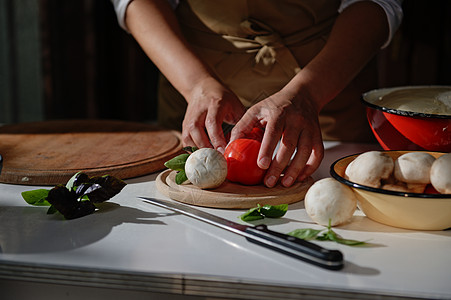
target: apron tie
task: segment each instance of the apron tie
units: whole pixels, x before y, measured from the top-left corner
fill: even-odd
[[[237,48],[246,49],[246,52],[255,53],[254,63],[252,67],[254,71],[263,75],[268,75],[276,62],[280,64],[285,73],[292,78],[300,69],[296,60],[290,51],[284,44],[282,37],[268,26],[261,22],[253,19],[246,19],[239,24],[243,30],[248,36],[245,38],[226,35],[223,35],[223,38],[234,44]]]

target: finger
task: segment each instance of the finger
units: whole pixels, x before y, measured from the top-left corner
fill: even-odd
[[[198,123],[190,123],[188,124],[183,124],[183,127],[182,140],[184,144],[190,142],[195,146],[199,148],[210,148],[212,147],[207,134],[202,123],[202,125],[195,125]]]
[[[198,148],[211,148],[212,146],[209,140],[208,135],[204,129],[202,127],[202,130],[194,130],[190,133],[193,141]]]
[[[238,104],[238,107],[234,107],[231,112],[225,114],[224,118],[224,122],[229,124],[233,124],[234,125],[238,123],[244,115],[246,113],[246,109],[238,99],[239,106]]]
[[[312,151],[308,160],[306,163],[304,168],[300,174],[298,178],[299,182],[304,180],[309,176],[313,174],[318,168],[319,167],[324,156],[324,146],[320,134],[317,139],[314,140],[312,148]]]
[[[286,170],[284,176],[282,180],[282,185],[287,187],[291,186],[294,182],[299,176],[304,169],[307,162],[312,152],[312,138],[309,130],[304,130],[301,134],[298,141],[296,152],[289,166]]]
[[[267,181],[267,187],[274,183],[274,178],[279,178],[283,171],[287,166],[290,162],[292,156],[296,149],[298,143],[299,135],[298,130],[292,130],[285,130],[282,137],[280,141],[280,145],[274,158],[271,163],[270,167],[266,175]],[[285,183],[286,181],[286,186],[290,186],[296,179],[298,174],[295,175],[297,176],[288,178],[284,177]]]
[[[274,151],[282,135],[283,128],[275,122],[271,123],[268,123],[265,128],[264,132],[261,146],[258,157],[258,164],[260,168],[264,169],[268,169],[271,163]]]
[[[213,148],[217,149],[219,152],[224,153],[225,145],[226,147],[226,142],[222,129],[222,116],[219,116],[215,113],[208,113],[207,116],[205,124],[211,144],[212,144]]]
[[[185,131],[183,131],[182,134],[182,143],[183,147],[191,147],[196,146],[194,142],[189,134],[185,134]]]
[[[258,124],[258,119],[250,112],[246,112],[242,117],[236,124],[231,133],[231,136],[230,141],[236,140],[236,139],[244,137],[250,132],[251,132],[255,125],[256,124]]]

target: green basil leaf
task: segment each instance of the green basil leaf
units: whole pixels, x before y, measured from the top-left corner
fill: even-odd
[[[52,205],[51,205],[47,211],[47,214],[53,214],[59,211]]]
[[[350,239],[345,239],[341,237],[330,228],[328,228],[326,232],[320,236],[319,236],[315,239],[325,241],[331,241],[350,246],[364,245],[367,243],[363,241],[354,240]]]
[[[274,218],[279,218],[285,215],[288,209],[288,204],[281,204],[279,205],[274,205],[276,206],[270,205],[265,205],[261,207],[260,208],[259,212],[265,216],[265,217]]]
[[[125,187],[126,183],[120,179],[109,175],[89,177],[86,173],[78,172],[65,184],[60,184],[54,187],[50,190],[42,189],[22,192],[22,196],[27,203],[33,205],[46,206],[50,206],[46,214],[52,214],[59,211],[66,219],[72,219],[82,217],[95,212],[96,208],[95,203],[105,202],[120,192]]]
[[[190,154],[186,153],[183,153],[165,162],[164,165],[168,168],[177,171],[184,171],[186,161]]]
[[[77,200],[81,201],[90,201],[89,197],[87,196],[89,195],[85,195],[83,196]]]
[[[50,206],[50,204],[47,200],[48,194],[49,194],[49,190],[45,189],[35,189],[37,190],[25,191],[21,193],[21,194],[23,198],[28,204],[38,206]]]
[[[361,241],[349,239],[345,239],[338,237],[335,241],[338,243],[350,246],[366,245],[366,243],[365,241]]]
[[[324,231],[321,228],[320,230],[308,228],[304,228],[302,229],[296,229],[288,233],[288,235],[296,237],[302,239],[308,240],[315,239],[321,231]]]
[[[261,213],[260,215],[259,208],[261,207],[257,207],[249,209],[247,212],[246,212],[240,216],[241,220],[246,221],[246,222],[253,221],[261,219],[265,218],[264,217]]]
[[[76,182],[77,178],[81,172],[78,172],[76,173],[70,178],[66,184],[66,188],[69,190],[72,190],[73,189],[75,185],[75,180]]]
[[[188,179],[184,170],[180,170],[176,175],[175,180],[176,184],[183,184],[187,179],[188,181]]]
[[[329,227],[328,230],[320,236],[317,237],[318,240],[329,241],[336,241],[338,238],[337,234],[331,229]]]
[[[192,153],[198,150],[200,148],[193,146],[195,147],[188,146],[187,147],[183,147],[183,149],[182,150],[187,152]]]
[[[332,230],[330,229],[328,229],[328,231],[322,235],[318,237],[317,236],[317,240],[327,241],[331,241],[350,246],[364,245],[367,243],[363,241],[354,240],[350,239],[346,239],[342,238]]]
[[[311,229],[307,228],[303,229],[297,229],[287,234],[302,239],[313,239],[323,241],[331,241],[350,246],[366,245],[366,242],[362,241],[355,240],[349,239],[344,239],[332,230],[331,221],[329,218],[329,223],[327,227],[327,231],[320,235],[318,234],[324,230]]]

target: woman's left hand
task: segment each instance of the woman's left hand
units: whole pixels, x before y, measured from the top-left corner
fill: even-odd
[[[318,117],[317,103],[306,94],[293,93],[283,89],[277,93],[265,99],[248,109],[232,131],[231,140],[239,138],[250,132],[255,127],[265,128],[263,139],[257,162],[260,168],[268,170],[264,179],[265,186],[274,187],[283,172],[284,176],[281,181],[282,185],[289,187],[297,180],[301,181],[312,174],[319,166],[324,155],[324,151]],[[280,140],[280,145],[273,159],[273,154]]]

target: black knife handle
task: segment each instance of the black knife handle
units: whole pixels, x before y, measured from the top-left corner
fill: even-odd
[[[244,231],[247,233],[246,238],[250,241],[288,255],[330,270],[340,270],[344,267],[343,255],[339,250],[329,250],[308,241],[297,238],[296,237],[269,230],[266,225],[258,225],[253,227],[249,227]]]

